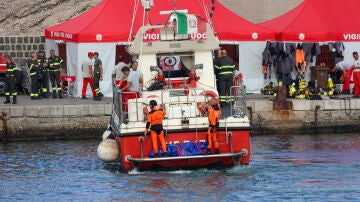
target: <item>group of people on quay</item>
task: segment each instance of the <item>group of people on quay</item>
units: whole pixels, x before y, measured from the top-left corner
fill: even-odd
[[[46,58],[44,50],[40,50],[37,54],[33,53],[27,63],[29,70],[30,82],[31,80],[30,98],[33,100],[38,100],[44,98],[49,98],[49,81],[51,82],[52,88],[52,98],[63,98],[63,94],[62,89],[60,85],[60,74],[63,68],[63,61],[60,57],[56,55],[54,50],[50,50],[50,57]],[[8,55],[4,56],[6,65],[5,74],[6,83],[5,96],[5,100],[4,104],[17,104],[17,96],[18,90],[16,84],[16,79],[17,71],[20,71],[16,62]],[[12,102],[9,101],[12,95]]]

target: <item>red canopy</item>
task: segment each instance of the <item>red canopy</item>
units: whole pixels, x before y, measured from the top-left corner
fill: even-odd
[[[140,0],[104,0],[93,8],[79,16],[63,23],[45,29],[45,36],[47,39],[60,40],[75,42],[123,42],[128,40],[131,24],[133,17],[133,13],[135,13],[134,24],[132,31],[134,35],[142,24],[144,11]],[[274,39],[274,32],[254,24],[240,17],[229,10],[217,1],[215,1],[215,8],[213,20],[214,29],[218,34],[220,40],[242,41],[257,40],[261,41]],[[199,15],[206,19],[209,11],[209,0],[180,0],[176,1],[176,10],[187,9],[189,13]],[[158,23],[164,24],[166,20],[167,16],[158,14],[162,11],[174,9],[173,1],[165,0],[154,0],[155,6],[151,8],[150,15],[152,25]],[[136,12],[133,12],[135,7]]]
[[[281,16],[266,22],[258,24],[264,27],[273,29],[277,32],[276,37],[277,40],[286,41],[360,41],[360,16],[358,13],[360,10],[360,4],[358,0],[348,0],[344,1],[334,0],[305,0],[303,3]]]

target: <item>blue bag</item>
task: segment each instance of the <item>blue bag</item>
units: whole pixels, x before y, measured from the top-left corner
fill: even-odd
[[[192,142],[186,142],[182,144],[181,143],[182,151],[185,151],[180,153],[182,154],[185,153],[185,156],[187,156],[200,155],[201,154],[196,145],[196,143]]]
[[[168,156],[179,156],[180,154],[180,152],[181,148],[179,144],[168,144],[166,145],[167,147]]]
[[[198,141],[200,142],[196,142],[196,145],[198,150],[200,154],[203,154],[207,153],[208,143],[206,142],[202,142]]]

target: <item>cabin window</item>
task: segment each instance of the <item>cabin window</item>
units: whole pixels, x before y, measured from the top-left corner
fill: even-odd
[[[195,65],[194,62],[194,57],[193,53],[175,53],[173,54],[158,54],[157,57],[157,64],[159,68],[163,71],[165,78],[170,78],[187,77],[189,73],[191,68]]]

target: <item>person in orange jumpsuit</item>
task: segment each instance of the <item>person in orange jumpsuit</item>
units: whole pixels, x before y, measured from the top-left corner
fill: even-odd
[[[159,109],[155,100],[151,100],[150,103],[149,102],[151,110],[148,115],[148,119],[146,124],[145,135],[146,135],[150,127],[150,131],[152,142],[154,153],[154,157],[159,157],[158,144],[158,138],[160,141],[163,152],[163,156],[167,157],[167,150],[164,135],[163,124],[162,126],[163,119],[166,114],[166,113],[163,109]]]
[[[219,126],[219,122],[221,114],[221,110],[220,110],[218,102],[216,100],[212,99],[209,104],[210,104],[210,108],[207,109],[208,113],[208,117],[209,125],[208,132],[207,136],[208,144],[207,154],[210,154],[213,147],[214,145],[215,153],[218,154],[220,153],[218,140],[217,139],[217,133],[216,135]]]

